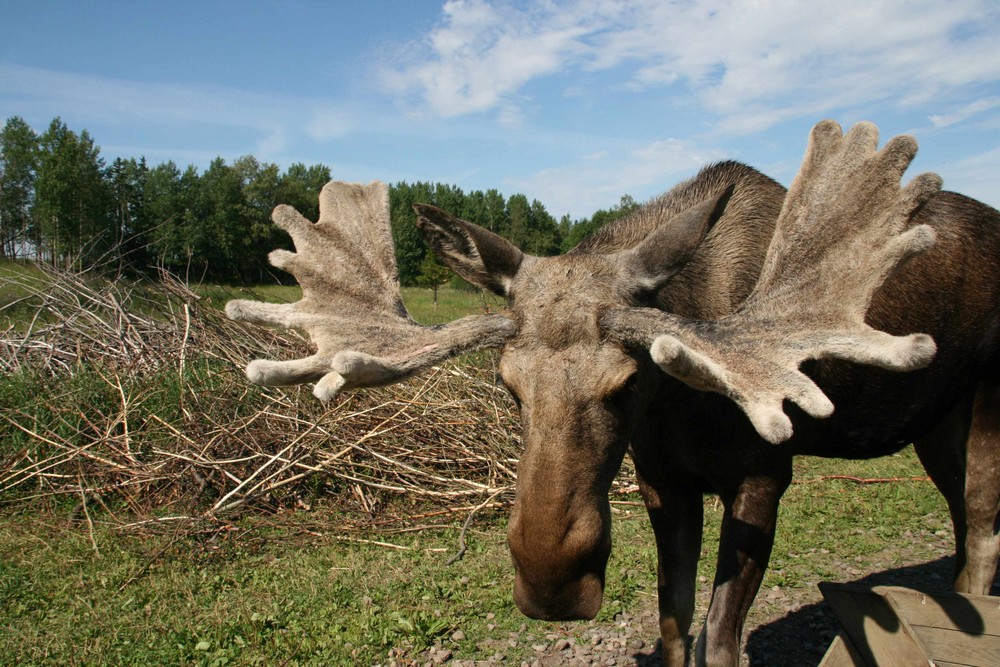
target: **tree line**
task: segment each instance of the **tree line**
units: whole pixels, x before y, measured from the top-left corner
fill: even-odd
[[[172,160],[152,167],[142,158],[117,158],[108,165],[88,131],[74,132],[58,117],[40,135],[20,117],[9,117],[0,133],[0,258],[31,258],[71,269],[101,268],[142,273],[162,268],[194,280],[209,280],[233,284],[259,284],[288,279],[270,267],[265,256],[276,247],[292,248],[290,238],[270,222],[271,210],[279,203],[292,205],[310,220],[318,219],[318,191],[332,178],[329,166],[295,163],[282,172],[277,165],[244,155],[228,163],[219,156],[203,172],[191,165],[182,171]],[[401,283],[436,287],[451,276],[434,258],[416,231],[413,203],[429,203],[493,231],[527,252],[542,256],[563,253],[595,229],[634,210],[636,203],[627,195],[615,206],[578,221],[566,215],[557,221],[540,202],[517,193],[507,197],[495,189],[466,192],[454,185],[424,182],[390,184],[392,228]]]

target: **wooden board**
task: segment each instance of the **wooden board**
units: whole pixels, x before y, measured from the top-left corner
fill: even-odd
[[[887,600],[870,588],[841,584],[820,583],[820,588],[824,597],[834,611],[847,636],[866,665],[885,667],[912,667],[932,664],[924,649],[916,638],[900,619]]]
[[[857,585],[824,583],[819,587],[845,630],[839,646],[832,645],[821,664],[828,667],[936,665],[940,667],[1000,667],[1000,597],[973,596],[950,593],[925,593],[898,587],[866,587]]]
[[[930,658],[939,665],[947,663],[977,667],[995,667],[1000,665],[1000,597],[970,596],[951,593],[929,594],[897,587],[875,587],[874,591],[886,598],[901,618],[905,618],[914,633],[925,647]]]
[[[867,667],[867,663],[863,659],[847,638],[843,634],[839,634],[833,641],[821,660],[818,667]]]

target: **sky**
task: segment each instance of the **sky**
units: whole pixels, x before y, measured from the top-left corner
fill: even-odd
[[[908,175],[935,170],[950,188],[1000,208],[1000,4],[994,0],[841,0],[834,2],[779,0],[604,1],[600,0],[509,2],[478,0],[255,1],[94,2],[0,0],[0,121],[18,115],[41,133],[57,115],[74,131],[88,130],[106,160],[144,156],[152,166],[167,161],[204,168],[218,155],[229,161],[247,153],[284,169],[296,162],[328,165],[338,181],[426,181],[456,184],[466,191],[494,188],[540,200],[553,215],[580,218],[618,203],[625,193],[643,202],[719,159],[740,159],[788,185],[798,169],[811,126],[827,117],[847,126],[864,119],[878,124],[884,140],[902,132],[916,136],[921,150]]]

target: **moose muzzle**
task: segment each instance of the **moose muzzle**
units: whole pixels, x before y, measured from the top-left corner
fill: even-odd
[[[514,599],[519,610],[528,617],[541,620],[589,620],[595,617],[602,604],[606,565],[611,551],[610,515],[606,498],[601,504],[570,515],[550,507],[535,505],[524,511],[525,503],[518,503],[512,515],[508,535],[508,541],[515,568]]]

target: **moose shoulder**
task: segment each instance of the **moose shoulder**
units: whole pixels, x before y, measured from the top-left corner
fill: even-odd
[[[494,234],[433,207],[417,206],[421,232],[441,259],[468,280],[509,298],[509,315],[468,318],[438,329],[417,326],[402,307],[389,238],[385,186],[327,185],[317,225],[279,207],[274,220],[294,236],[297,253],[274,253],[272,262],[293,272],[303,286],[303,301],[288,306],[233,301],[226,309],[233,316],[307,330],[319,349],[303,360],[251,362],[250,379],[269,384],[316,382],[316,394],[326,399],[342,389],[394,382],[455,353],[487,345],[503,347],[498,371],[520,407],[524,442],[508,539],[515,567],[514,599],[525,615],[547,619],[592,618],[600,608],[610,543],[609,487],[627,451],[633,457],[657,544],[660,624],[665,665],[683,665],[693,612],[704,493],[718,493],[725,507],[712,601],[696,651],[699,664],[737,665],[744,619],[761,581],[772,547],[779,499],[790,482],[793,456],[875,457],[912,443],[950,506],[958,542],[956,589],[985,593],[993,580],[999,548],[1000,452],[997,338],[1000,213],[960,195],[939,191],[939,178],[923,174],[901,188],[900,179],[917,149],[914,140],[898,136],[878,151],[875,126],[860,123],[845,136],[834,122],[815,127],[799,174],[788,191],[750,167],[730,162],[714,165],[559,257],[530,257]]]

